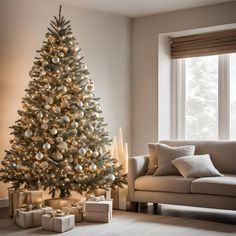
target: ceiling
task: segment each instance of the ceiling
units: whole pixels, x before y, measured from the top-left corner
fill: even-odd
[[[57,2],[77,6],[83,8],[100,11],[117,14],[129,17],[137,17],[155,14],[174,11],[179,10],[211,5],[228,2],[233,0],[57,0]]]

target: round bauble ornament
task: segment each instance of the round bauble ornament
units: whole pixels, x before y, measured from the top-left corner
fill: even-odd
[[[73,46],[72,49],[74,52],[78,52],[79,48],[78,46]]]
[[[52,59],[52,61],[54,64],[58,64],[60,62],[60,58],[56,56],[55,55]]]
[[[71,124],[72,129],[73,128],[77,128],[79,124],[77,123],[79,122],[73,121]]]
[[[63,169],[66,173],[68,173],[72,171],[72,169],[70,165],[66,165]]]
[[[95,151],[94,151],[92,155],[93,158],[97,158],[99,156],[99,152]]]
[[[81,101],[79,101],[75,104],[79,107],[82,108],[83,106],[83,102]]]
[[[60,108],[65,108],[69,107],[69,102],[67,100],[63,100],[60,105],[62,107]]]
[[[111,174],[108,176],[108,181],[110,182],[114,182],[115,180],[115,175]]]
[[[64,47],[63,50],[65,54],[68,52],[68,48],[66,47]]]
[[[67,87],[63,85],[59,87],[58,86],[58,91],[60,91],[62,93],[66,93],[67,91]]]
[[[52,105],[54,101],[52,97],[48,97],[47,99],[47,103],[51,105]]]
[[[81,140],[86,140],[87,138],[83,133],[80,137]]]
[[[78,142],[74,140],[73,139],[72,144],[73,146],[77,146],[78,144]]]
[[[67,64],[64,68],[66,72],[69,72],[71,68],[70,68]]]
[[[67,142],[60,142],[57,146],[60,150],[64,150],[68,149],[68,147],[66,143]]]
[[[49,104],[45,104],[44,107],[47,111],[48,110],[51,108]]]
[[[43,148],[46,150],[48,150],[52,147],[51,146],[47,141],[43,146]]]
[[[94,85],[92,84],[88,84],[85,88],[86,92],[93,92],[94,90]]]
[[[85,156],[86,152],[86,149],[81,147],[79,150],[79,154],[82,156]]]
[[[81,165],[77,164],[74,168],[76,172],[80,172],[84,169],[83,168]]]
[[[51,85],[50,84],[46,84],[45,87],[48,91],[49,90],[51,89]]]
[[[53,159],[54,157],[54,160],[59,161],[63,160],[63,156],[59,151],[54,155]]]
[[[26,178],[24,179],[31,180],[32,177],[30,173],[27,173],[23,176]]]
[[[12,144],[11,147],[12,149],[16,150],[17,149],[17,145],[16,144]]]
[[[79,132],[78,131],[77,129],[73,129],[69,132],[71,132],[71,134],[75,135]]]
[[[12,163],[14,162],[10,163],[10,166],[8,166],[12,169],[15,169],[17,165],[15,164],[17,163]]]
[[[51,134],[54,135],[56,135],[58,131],[56,130],[58,129],[54,128],[51,130]]]
[[[66,116],[62,116],[61,118],[61,122],[68,123],[70,122],[70,118],[69,117],[65,115]]]
[[[68,77],[65,79],[67,83],[71,83],[72,79],[69,77]]]
[[[43,118],[43,115],[40,111],[37,115],[37,119],[39,120]]]
[[[59,51],[58,56],[62,58],[66,56],[65,55],[64,52],[60,52]]]
[[[61,108],[57,106],[53,108],[54,112],[58,114],[62,113],[61,112]]]
[[[47,161],[43,161],[42,164],[41,162],[39,166],[43,169],[47,169],[49,166],[48,162]]]
[[[63,141],[63,138],[59,136],[56,138],[57,143],[59,143]]]
[[[24,135],[26,138],[30,138],[32,135],[33,134],[31,130],[29,129],[27,129],[24,134]]]
[[[89,169],[91,172],[95,172],[97,168],[97,167],[93,162],[90,166],[89,164]]]
[[[42,160],[44,156],[43,155],[41,152],[38,152],[35,156],[36,160],[40,161],[41,160]]]
[[[83,70],[87,70],[88,69],[86,65],[85,64],[81,64],[83,65],[81,66]],[[85,76],[85,78],[86,78],[86,77]]]
[[[48,128],[48,124],[47,123],[43,123],[41,126],[42,129],[47,130]]]

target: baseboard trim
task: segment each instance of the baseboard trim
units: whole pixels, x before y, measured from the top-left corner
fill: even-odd
[[[0,208],[10,207],[9,206],[9,202],[8,198],[0,198]]]

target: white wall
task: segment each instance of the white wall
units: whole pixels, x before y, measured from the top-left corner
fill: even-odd
[[[118,132],[119,127],[123,127],[124,138],[130,145],[130,36],[130,20],[125,17],[82,9],[63,4],[62,14],[71,22],[72,29],[82,49],[82,53],[85,57],[85,61],[90,72],[91,76],[95,83],[95,95],[101,98],[101,105],[111,138]],[[55,1],[41,0],[0,0],[0,27],[1,31],[0,35],[0,115],[0,160],[4,155],[4,150],[9,149],[10,131],[8,127],[13,124],[18,118],[17,111],[21,106],[21,99],[24,95],[29,81],[28,73],[32,65],[36,50],[40,48],[45,37],[46,30],[50,21],[54,15],[58,15],[59,4]],[[0,198],[7,197],[6,185],[0,184]]]
[[[166,106],[168,106],[169,99],[168,95],[162,92],[160,101],[158,103],[158,82],[163,73],[157,69],[162,65],[166,67],[171,67],[167,64],[163,65],[163,61],[159,63],[158,58],[159,53],[158,44],[159,35],[164,33],[182,31],[222,25],[236,23],[236,2],[230,2],[230,3],[179,11],[137,18],[132,20],[131,53],[131,72],[132,76],[131,83],[132,84],[131,91],[131,122],[132,155],[137,155],[147,153],[147,142],[155,142],[159,139],[166,138],[170,132],[170,130],[164,130],[170,127],[164,127],[162,123],[158,122],[158,118],[164,120],[165,118],[162,114],[158,114],[158,104],[161,104],[163,110],[168,114],[168,110],[164,110],[165,106],[165,96],[167,97]],[[162,84],[166,78],[161,78]],[[168,123],[170,122],[168,117],[166,117]]]

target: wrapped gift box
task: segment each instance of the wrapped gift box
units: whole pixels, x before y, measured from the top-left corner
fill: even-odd
[[[14,214],[15,210],[21,208],[22,205],[25,204],[38,203],[42,203],[43,201],[43,191],[39,190],[30,191],[22,190],[9,190],[9,214],[10,216],[14,216]]]
[[[70,205],[72,206],[68,206],[62,207],[62,211],[70,214],[75,216],[75,222],[78,223],[82,222],[83,217],[82,206],[76,206]]]
[[[84,220],[87,221],[99,222],[108,223],[111,221],[112,217],[112,200],[106,200],[104,201],[97,202],[93,201],[89,201],[85,202],[85,209]]]
[[[111,199],[111,189],[106,189],[108,190],[104,189],[96,189],[92,191],[91,191],[85,195],[86,197],[86,199],[90,199],[91,197],[91,196],[95,195],[96,196],[104,196],[106,200],[107,199]]]
[[[15,223],[23,228],[28,228],[32,227],[41,226],[41,219],[44,214],[52,212],[54,210],[50,207],[42,207],[44,208],[30,210],[18,209],[15,210]]]
[[[79,201],[77,199],[63,198],[52,198],[50,199],[46,199],[45,201],[45,205],[49,206],[55,209],[63,209],[61,208],[69,205],[73,205],[72,204]]]
[[[57,232],[64,232],[69,230],[73,228],[75,224],[75,216],[73,215],[57,216],[53,216],[46,214],[42,216],[42,228],[46,230]]]
[[[131,204],[128,200],[128,186],[124,186],[123,188],[119,187],[117,187],[111,191],[111,197],[113,200],[113,209],[126,210],[131,209]]]

